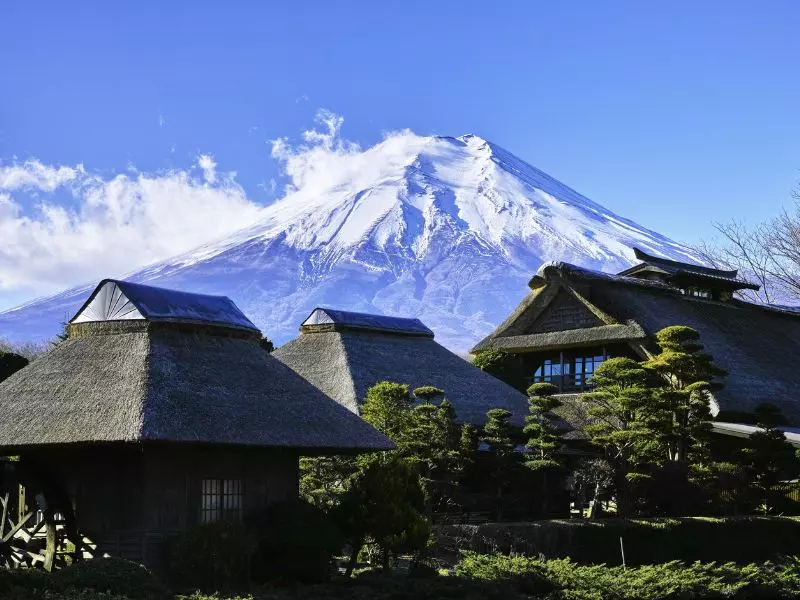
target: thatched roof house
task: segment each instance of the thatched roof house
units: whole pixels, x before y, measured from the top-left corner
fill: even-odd
[[[526,397],[501,381],[482,371],[437,343],[431,330],[418,320],[316,308],[300,326],[301,335],[273,352],[273,356],[355,414],[369,387],[384,380],[407,384],[412,388],[429,385],[441,388],[456,410],[459,420],[479,424],[485,422],[485,414],[490,408],[501,407],[511,411],[517,423],[521,423],[528,410]]]
[[[792,421],[800,423],[800,401],[796,398],[800,384],[800,371],[790,358],[800,353],[800,315],[795,310],[757,305],[732,297],[735,290],[758,287],[738,279],[736,271],[724,271],[653,257],[636,250],[641,263],[617,275],[596,272],[565,263],[551,263],[543,266],[530,282],[530,291],[511,315],[473,349],[500,348],[514,354],[531,381],[551,381],[567,393],[580,392],[590,387],[591,373],[608,356],[628,356],[642,360],[655,350],[653,334],[669,325],[686,325],[698,330],[705,348],[728,374],[723,382],[725,387],[715,395],[713,408],[719,418],[740,419],[752,412],[759,403],[773,403]]]
[[[195,523],[227,518],[239,518],[273,501],[297,495],[299,456],[333,452],[358,452],[393,448],[391,441],[260,348],[261,333],[228,298],[176,292],[122,281],[103,280],[69,324],[69,338],[0,384],[0,451],[23,456],[24,460],[53,477],[42,489],[61,489],[77,508],[82,530],[114,553],[154,563],[160,560],[146,544]],[[126,547],[119,538],[132,530],[135,542]]]

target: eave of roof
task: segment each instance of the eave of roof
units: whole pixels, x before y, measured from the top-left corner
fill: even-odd
[[[640,325],[632,321],[625,324],[611,324],[588,328],[566,330],[553,332],[511,336],[500,336],[481,341],[472,351],[476,352],[488,348],[494,348],[512,351],[543,351],[556,348],[577,347],[606,342],[616,342],[646,340],[647,335]]]

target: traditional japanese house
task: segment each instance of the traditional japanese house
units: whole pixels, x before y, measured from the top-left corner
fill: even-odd
[[[607,358],[621,355],[643,360],[655,350],[653,334],[670,324],[694,327],[700,334],[702,343],[720,367],[727,371],[723,389],[713,396],[712,409],[718,420],[748,421],[759,403],[775,404],[791,423],[800,423],[800,402],[796,393],[800,386],[800,372],[792,358],[800,354],[800,313],[793,309],[753,304],[733,297],[735,292],[759,287],[737,278],[737,273],[663,259],[635,250],[639,264],[616,275],[596,272],[565,263],[548,263],[529,282],[530,291],[511,315],[473,349],[499,348],[510,352],[529,382],[547,381],[556,384],[564,394],[576,394],[591,388],[592,372]],[[578,402],[558,411],[574,424],[584,418]]]
[[[386,380],[406,384],[412,388],[429,385],[441,388],[456,410],[458,420],[482,425],[489,409],[499,407],[509,410],[517,424],[521,424],[528,411],[527,399],[523,394],[472,365],[468,361],[449,351],[434,340],[434,333],[418,319],[414,319],[350,312],[317,307],[301,325],[299,336],[273,352],[273,356],[348,409],[357,414],[368,389],[377,383]]]
[[[5,466],[5,483],[16,476],[28,492],[13,511],[14,498],[4,494],[1,536],[14,542],[8,528],[48,530],[46,562],[53,564],[58,536],[69,538],[84,550],[130,558],[157,567],[163,562],[165,541],[191,525],[225,519],[239,520],[275,501],[297,497],[299,456],[384,450],[394,447],[388,439],[267,353],[259,344],[261,333],[228,298],[177,292],[121,281],[103,280],[68,325],[69,338],[0,384],[0,453],[21,457]],[[38,560],[26,546],[11,553],[16,563]]]

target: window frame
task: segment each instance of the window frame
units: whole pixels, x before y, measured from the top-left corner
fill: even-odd
[[[224,521],[239,522],[243,521],[245,491],[245,483],[242,478],[208,477],[203,477],[200,482],[199,523],[204,524]]]

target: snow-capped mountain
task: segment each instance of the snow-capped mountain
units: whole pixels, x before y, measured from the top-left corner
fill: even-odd
[[[317,306],[418,317],[435,331],[438,340],[458,352],[468,348],[504,318],[526,292],[526,283],[543,261],[557,259],[612,272],[633,264],[632,246],[657,254],[692,260],[685,247],[613,213],[499,147],[476,136],[448,137],[421,137],[409,133],[391,137],[348,161],[315,179],[315,185],[306,185],[266,208],[260,221],[232,236],[131,274],[128,279],[160,286],[230,296],[269,338],[280,344],[294,336],[301,321]],[[53,336],[80,305],[97,282],[0,313],[0,336],[12,340],[35,340]]]

